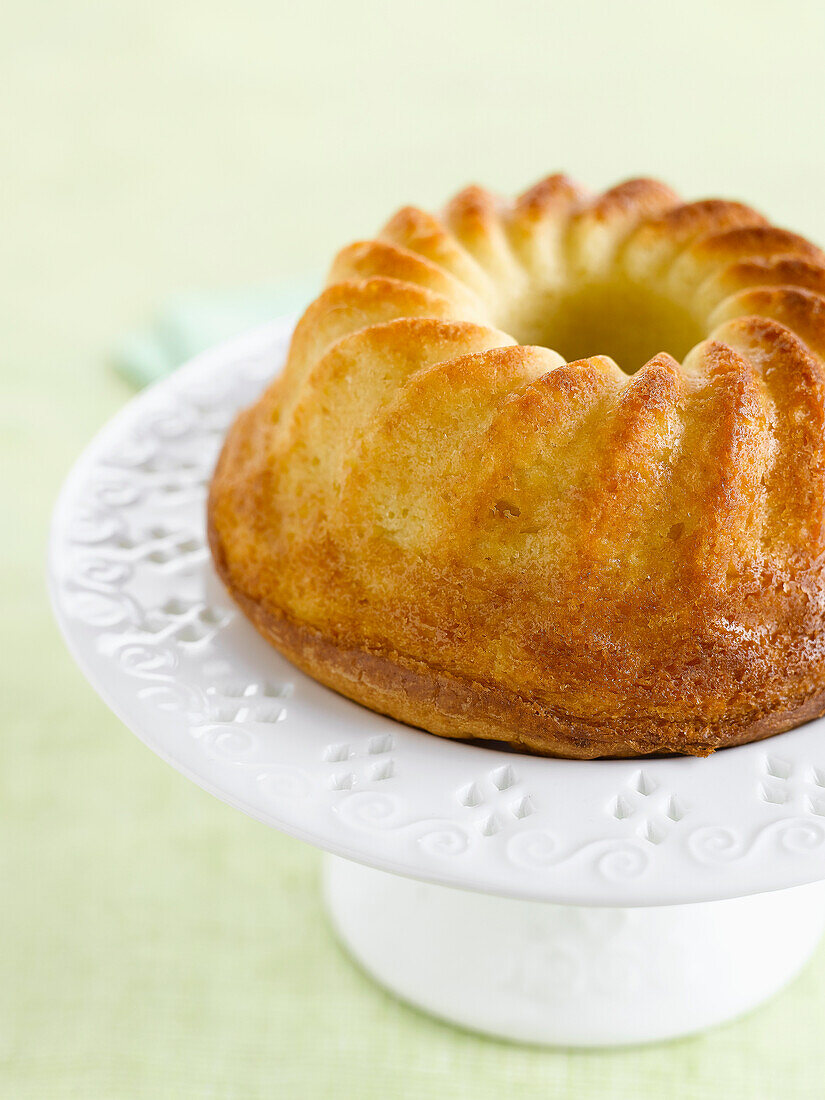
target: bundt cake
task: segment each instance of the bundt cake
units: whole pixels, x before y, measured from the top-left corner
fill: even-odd
[[[444,737],[498,741],[533,753],[580,758],[676,753],[700,755],[781,732],[825,713],[825,373],[825,254],[739,202],[712,200],[685,203],[658,181],[633,179],[592,198],[563,176],[550,176],[510,204],[475,186],[458,193],[439,217],[404,207],[373,240],[352,244],[337,255],[326,288],[296,325],[285,370],[229,431],[212,483],[208,518],[214,562],[231,595],[263,635],[309,675],[366,706]]]

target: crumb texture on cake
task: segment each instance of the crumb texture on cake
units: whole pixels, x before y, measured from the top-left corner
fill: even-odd
[[[660,182],[637,178],[593,197],[563,176],[551,176],[510,203],[476,186],[461,191],[437,217],[407,206],[373,240],[356,242],[337,254],[325,289],[297,323],[285,370],[230,429],[211,487],[208,525],[215,564],[230,592],[265,637],[315,678],[369,707],[443,736],[497,740],[533,752],[581,758],[679,752],[698,755],[779,732],[825,712],[823,525],[825,478],[825,257],[815,246],[736,201],[708,200],[685,204]]]

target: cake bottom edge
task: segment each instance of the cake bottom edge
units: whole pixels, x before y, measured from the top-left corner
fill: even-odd
[[[585,719],[529,699],[498,684],[488,684],[396,654],[392,656],[363,647],[342,645],[316,627],[298,620],[284,610],[267,607],[238,588],[233,580],[220,537],[215,529],[210,505],[207,525],[214,566],[228,593],[260,634],[294,665],[325,686],[371,710],[440,737],[485,744],[518,752],[566,759],[629,758],[668,755],[707,756],[716,750],[761,740],[796,727],[825,714],[825,689],[802,699],[784,701],[772,710],[729,716],[716,723],[697,714],[685,714],[684,719],[620,715]]]

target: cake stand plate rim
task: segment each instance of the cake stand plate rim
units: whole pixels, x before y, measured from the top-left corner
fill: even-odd
[[[687,758],[563,762],[440,739],[373,713],[327,690],[297,671],[257,636],[217,582],[205,545],[203,502],[216,451],[236,408],[253,399],[282,363],[295,319],[282,318],[206,351],[131,400],[92,438],[67,477],[54,510],[49,543],[49,591],[61,631],[81,670],[117,716],[157,754],[210,793],[273,827],[345,858],[413,878],[500,896],[595,906],[644,906],[718,900],[812,883],[825,877],[825,720],[702,760]]]

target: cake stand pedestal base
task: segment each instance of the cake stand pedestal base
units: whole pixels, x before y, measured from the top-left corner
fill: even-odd
[[[514,900],[415,881],[328,855],[324,866],[327,907],[339,937],[366,971],[404,1000],[457,1025],[514,1041],[563,1046],[607,1046],[664,1040],[705,1029],[749,1011],[781,989],[807,961],[825,928],[825,883],[729,900],[664,907],[598,908]]]

